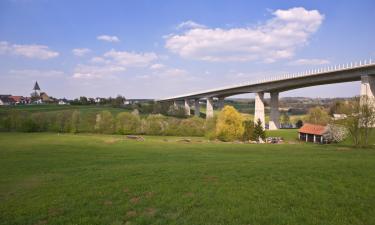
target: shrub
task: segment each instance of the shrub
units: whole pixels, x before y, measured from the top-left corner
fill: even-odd
[[[296,125],[296,128],[301,128],[303,125],[303,121],[302,120],[298,120],[295,125]]]
[[[225,106],[218,116],[216,127],[216,134],[218,139],[224,141],[232,141],[237,140],[242,138],[243,132],[244,131],[243,124],[243,117],[234,107],[230,106]]]
[[[217,116],[214,116],[214,117],[207,119],[206,118],[205,125],[205,136],[210,140],[212,140],[216,139],[216,130]]]
[[[100,133],[110,134],[113,133],[114,128],[113,130],[114,124],[113,117],[110,111],[103,111],[102,112],[96,115],[96,119],[95,130]]]
[[[256,124],[255,124],[253,133],[253,137],[252,139],[256,141],[260,141],[260,139],[265,140],[266,136],[265,132],[263,128],[262,123],[260,119],[258,119]]]
[[[195,117],[193,117],[191,118],[185,119],[181,120],[181,121],[178,127],[177,132],[175,135],[190,136],[203,136],[205,131],[205,124],[204,119]]]
[[[164,120],[164,118],[162,115],[156,114],[158,115],[150,115],[147,117],[145,123],[146,121],[144,132],[149,135],[163,135],[167,124]]]
[[[244,131],[243,134],[243,141],[248,142],[246,141],[250,141],[253,137],[254,129],[254,122],[250,120],[247,120],[243,122]]]
[[[170,116],[173,116],[181,118],[187,117],[186,116],[185,108],[181,106],[177,105],[174,105],[174,104],[170,106],[168,110],[168,113],[166,113]]]
[[[138,115],[136,114],[126,112],[122,112],[118,114],[116,118],[116,133],[123,134],[134,134],[139,132],[140,130],[141,121]]]

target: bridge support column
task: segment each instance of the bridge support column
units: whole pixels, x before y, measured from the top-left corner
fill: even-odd
[[[262,123],[263,128],[265,128],[265,120],[264,103],[264,93],[262,92],[257,92],[259,93],[255,93],[255,108],[254,119],[254,123],[256,123],[259,118]]]
[[[224,107],[224,99],[226,98],[222,97],[219,97],[218,100],[218,109],[221,111]]]
[[[173,105],[176,106],[178,106],[178,104],[176,100],[174,102],[173,100]]]
[[[368,100],[373,104],[375,104],[375,75],[366,75],[361,77],[361,97],[364,96],[368,97]]]
[[[280,125],[279,120],[279,93],[277,92],[271,92],[270,95],[271,95],[270,106],[270,115],[269,126],[269,130],[275,130],[279,129]]]
[[[200,108],[199,99],[195,99],[194,102],[194,108],[195,112],[194,113],[196,117],[199,117],[200,115]]]
[[[185,99],[184,102],[185,115],[190,116],[190,112],[189,99]]]
[[[206,119],[213,118],[214,114],[213,107],[213,98],[211,97],[207,97],[206,113]]]

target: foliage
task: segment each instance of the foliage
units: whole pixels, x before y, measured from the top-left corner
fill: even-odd
[[[371,129],[375,123],[375,113],[374,100],[369,98],[365,96],[355,98],[347,104],[346,104],[344,109],[343,107],[343,111],[346,115],[348,117],[338,122],[345,126],[353,140],[354,145],[359,146],[369,146],[369,137],[373,129]]]
[[[321,107],[317,106],[318,107],[311,108],[306,116],[305,121],[306,122],[314,124],[326,125],[329,123],[330,119],[330,117],[326,110]]]
[[[296,128],[301,128],[303,125],[303,121],[302,120],[298,120],[295,125],[296,125]]]
[[[332,142],[338,143],[341,142],[347,138],[348,134],[348,130],[345,126],[341,125],[333,124],[329,124],[328,127],[328,137],[325,137]]]
[[[164,116],[158,114],[156,115],[150,115],[146,118],[145,131],[144,129],[145,134],[152,135],[163,135],[165,130],[167,126],[167,124],[164,119]]]
[[[170,106],[167,113],[169,116],[173,116],[175,117],[182,118],[186,117],[185,108],[182,106],[175,104],[174,104]]]
[[[72,114],[70,124],[71,124],[70,128],[70,132],[73,133],[78,133],[79,131],[80,119],[81,121],[80,116],[80,112],[78,110],[74,110]]]
[[[253,136],[254,130],[254,122],[251,120],[247,120],[243,121],[244,132],[243,133],[243,141],[245,141],[246,142],[251,140]]]
[[[112,115],[111,112],[107,111],[102,111],[102,112],[96,115],[96,119],[95,130],[100,133],[110,134],[113,133],[114,127],[114,120]]]
[[[252,139],[256,141],[265,140],[266,136],[265,129],[264,131],[262,123],[260,119],[258,119],[254,127],[253,136],[253,138]]]
[[[243,117],[234,107],[230,106],[225,106],[221,112],[219,113],[216,126],[216,135],[219,140],[224,141],[232,141],[242,139],[242,136],[244,131],[243,124],[242,124],[244,119]]]
[[[288,113],[284,112],[281,116],[281,123],[284,124],[290,124],[290,115],[289,117]]]
[[[213,140],[216,139],[216,128],[217,120],[217,116],[214,116],[214,117],[206,119],[205,124],[205,135],[209,140]]]
[[[141,121],[139,115],[131,113],[125,112],[121,112],[123,113],[119,113],[116,118],[116,133],[121,134],[135,134],[139,132],[140,131],[140,127]]]

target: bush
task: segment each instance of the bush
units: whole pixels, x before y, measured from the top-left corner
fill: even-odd
[[[111,134],[113,133],[114,129],[114,120],[112,115],[111,112],[107,111],[102,111],[102,112],[96,115],[96,119],[95,130],[100,133]]]
[[[135,134],[139,132],[140,130],[141,121],[139,116],[136,114],[126,112],[122,112],[118,114],[116,118],[116,133],[121,134]]]
[[[250,120],[247,120],[243,122],[244,131],[243,134],[243,141],[247,142],[251,140],[253,138],[254,128],[254,122]]]
[[[310,109],[306,117],[306,122],[314,124],[326,125],[328,124],[330,120],[330,115],[329,117],[328,112],[321,107],[316,107]]]
[[[216,135],[219,140],[226,141],[232,141],[236,140],[241,139],[244,131],[243,124],[243,117],[234,107],[230,106],[225,106],[218,116],[216,127]]]
[[[171,105],[169,108],[168,113],[166,113],[170,116],[179,117],[177,118],[182,118],[186,117],[185,110],[185,108],[181,106],[177,105]]]
[[[178,129],[175,135],[188,136],[203,136],[205,132],[205,124],[204,119],[195,117],[191,118],[181,120],[180,125],[179,123]]]
[[[163,135],[165,131],[167,124],[164,119],[164,116],[157,114],[159,115],[149,115],[146,119],[145,123],[144,132],[149,135]]]

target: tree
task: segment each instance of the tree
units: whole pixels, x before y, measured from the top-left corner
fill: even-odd
[[[78,110],[74,110],[71,117],[71,121],[69,122],[71,122],[70,131],[72,133],[77,133],[79,132],[80,116],[80,112]]]
[[[116,117],[116,132],[120,134],[134,134],[139,132],[141,121],[139,116],[135,114],[127,112],[120,112]]]
[[[260,139],[264,140],[266,138],[266,134],[264,129],[263,128],[262,122],[259,118],[257,121],[257,122],[254,127],[253,135],[252,139],[256,141],[260,141]]]
[[[102,112],[96,115],[96,119],[95,130],[99,132],[100,133],[105,133],[109,134],[113,133],[113,117],[111,112],[107,111],[102,111]]]
[[[302,120],[298,120],[295,125],[296,125],[297,128],[301,128],[303,125],[303,121]]]
[[[243,124],[243,117],[234,107],[230,106],[225,106],[221,112],[219,114],[217,119],[216,130],[216,135],[219,140],[226,141],[232,141],[236,140],[241,139],[244,131]]]
[[[288,114],[289,113],[283,113],[281,117],[281,120],[282,124],[290,124],[290,118]]]
[[[328,124],[330,120],[330,116],[328,114],[326,110],[325,110],[321,107],[315,107],[310,109],[306,117],[306,122],[308,122],[314,124],[326,125]]]
[[[181,106],[177,105],[174,105],[174,104],[170,106],[168,111],[167,114],[171,116],[176,116],[174,117],[182,118],[186,117],[186,115],[185,108]]]
[[[345,109],[342,110],[346,114],[347,118],[339,122],[343,124],[347,129],[354,142],[354,145],[359,146],[366,146],[369,144],[368,141],[371,131],[375,124],[375,114],[374,99],[370,98],[366,96],[360,96],[362,97],[357,97],[353,99],[350,103],[346,105]]]
[[[244,131],[243,134],[243,141],[247,142],[251,140],[253,136],[254,130],[254,122],[250,120],[246,120],[244,121],[243,122]]]

